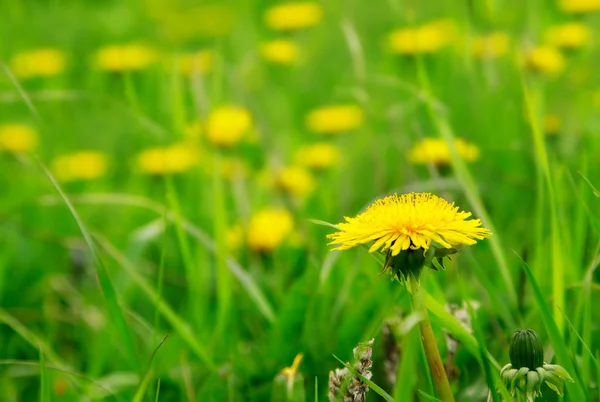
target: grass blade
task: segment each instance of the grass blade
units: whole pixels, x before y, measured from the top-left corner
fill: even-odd
[[[163,338],[163,339],[157,346],[152,353],[146,371],[142,380],[133,398],[133,402],[141,402],[143,399],[146,392],[147,387],[152,377],[152,365],[154,358],[160,347],[161,347],[168,337],[168,335]]]
[[[40,373],[40,402],[51,402],[50,386],[47,372],[46,367],[44,355],[41,347],[39,347]]]

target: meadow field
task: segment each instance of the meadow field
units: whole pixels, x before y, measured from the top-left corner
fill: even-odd
[[[2,0],[0,8],[0,401],[438,401],[600,401],[600,368],[600,190],[600,0],[365,1],[151,0]],[[518,343],[515,330],[535,330],[537,340]]]

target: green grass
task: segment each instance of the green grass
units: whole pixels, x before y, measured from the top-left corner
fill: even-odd
[[[151,0],[83,2],[6,0],[0,6],[0,267],[0,401],[270,401],[274,380],[299,352],[305,355],[299,368],[308,400],[327,400],[329,371],[352,359],[352,350],[358,343],[375,337],[369,400],[437,400],[418,333],[418,316],[412,312],[408,288],[380,272],[384,257],[361,248],[333,253],[326,237],[345,216],[355,216],[378,197],[395,192],[425,191],[440,195],[481,220],[494,236],[454,254],[442,272],[424,272],[421,286],[443,361],[447,355],[444,330],[460,341],[454,361],[459,373],[450,380],[457,401],[483,400],[499,382],[499,369],[507,363],[510,338],[514,330],[533,328],[544,344],[546,362],[564,366],[576,382],[566,386],[564,400],[575,402],[600,399],[599,255],[600,251],[600,73],[595,65],[600,55],[600,13],[573,15],[561,11],[557,2],[533,2],[517,6],[505,0],[459,3],[322,1],[323,18],[316,26],[283,34],[266,27],[262,14],[275,2],[229,0],[206,2]],[[557,76],[545,76],[524,67],[523,50],[545,41],[546,28],[574,20],[589,26],[593,40],[582,48],[562,51],[566,65]],[[341,159],[329,169],[310,172],[315,188],[302,198],[285,192],[273,181],[280,167],[293,165],[298,148],[325,140],[340,149]],[[458,29],[447,46],[432,54],[408,56],[391,55],[385,39],[393,29],[423,24],[439,18],[451,19]],[[235,147],[220,150],[207,141],[205,124],[196,136],[189,135],[189,123],[205,121],[211,109],[224,104],[242,105],[252,115],[252,127]],[[291,232],[270,252],[254,252],[243,235],[234,248],[231,229],[239,226],[244,234],[254,214],[267,207],[288,210],[294,223]],[[139,71],[106,73],[92,63],[95,52],[105,45],[142,42],[159,49],[159,61]],[[197,164],[182,173],[146,175],[135,164],[141,150],[183,143],[199,150]],[[334,104],[357,104],[364,112],[364,123],[347,132],[327,137],[310,131],[304,120],[311,109]],[[100,178],[63,182],[54,166],[55,157],[91,148],[106,156],[109,168]],[[66,69],[54,76],[27,78],[17,73],[11,60],[16,53],[46,47],[58,48],[66,55]],[[423,137],[442,138],[451,155],[448,166],[411,164],[408,151]],[[294,40],[303,56],[297,66],[276,65],[261,58],[259,44],[278,37]],[[38,145],[24,154],[3,149],[2,126],[22,122],[35,129]],[[511,39],[504,56],[480,61],[470,52],[474,35],[502,31]],[[175,55],[196,50],[212,50],[214,59],[210,71],[189,77],[180,73]],[[397,324],[391,332],[399,358],[389,383],[384,362],[388,357],[381,328],[392,318]],[[447,303],[466,305],[473,327],[470,331],[445,309]],[[457,137],[477,145],[480,155],[473,163],[460,158]],[[560,128],[549,134],[544,117],[551,114],[560,118]],[[244,173],[222,174],[233,159],[245,164]],[[545,399],[558,400],[549,389],[543,388]],[[228,20],[226,32],[213,31]],[[491,400],[502,400],[503,390]]]

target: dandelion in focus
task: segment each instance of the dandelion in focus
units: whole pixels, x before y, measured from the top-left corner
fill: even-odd
[[[565,60],[563,56],[555,47],[547,46],[542,46],[532,49],[526,56],[526,64],[529,69],[542,74],[553,75],[559,74],[565,68]]]
[[[242,107],[230,105],[219,107],[210,112],[206,123],[205,132],[207,142],[217,147],[229,148],[238,144],[246,133],[252,128],[252,118],[248,110]]]
[[[309,130],[321,134],[334,134],[349,131],[358,127],[363,124],[364,118],[364,114],[361,108],[355,105],[333,105],[323,107],[310,111],[306,118],[306,124]]]
[[[303,167],[297,166],[290,166],[284,168],[278,172],[276,182],[278,187],[284,192],[297,197],[304,197],[311,193],[315,186],[314,180],[310,172]]]
[[[91,180],[103,177],[106,173],[108,169],[108,161],[105,154],[97,151],[89,150],[84,150],[60,156],[54,159],[51,165],[51,169],[57,179],[62,182]]]
[[[35,148],[38,142],[38,136],[36,131],[29,125],[18,123],[8,123],[0,126],[0,151],[5,150],[15,152],[28,152]]]
[[[322,7],[319,3],[306,1],[307,2],[292,2],[282,3],[271,7],[264,13],[264,18],[266,25],[272,29],[280,31],[289,31],[307,28],[317,25],[321,21],[323,13]]]
[[[391,32],[388,36],[388,45],[392,52],[405,55],[411,55],[433,53],[438,51],[449,44],[453,42],[456,32],[456,26],[454,22],[450,20],[438,20],[416,27],[402,28]]]
[[[491,34],[482,36],[477,36],[472,39],[472,52],[473,56],[479,59],[493,59],[498,58],[507,54],[510,46],[510,38],[505,32],[495,32]]]
[[[10,61],[10,66],[15,76],[23,79],[37,77],[50,77],[58,75],[64,71],[66,67],[66,57],[63,51],[55,48],[41,48],[27,51],[15,54]]]
[[[558,0],[559,8],[564,12],[576,14],[592,12],[600,10],[600,0]]]
[[[294,225],[292,216],[287,210],[281,209],[264,209],[255,213],[250,220],[247,231],[247,238],[248,244],[251,250],[257,252],[271,252],[282,244],[292,231]]]
[[[96,52],[95,59],[96,64],[100,69],[113,72],[122,72],[143,70],[148,67],[156,61],[158,57],[158,52],[153,48],[147,45],[139,43],[133,43],[131,44],[106,46],[100,49]]]
[[[260,53],[263,58],[271,63],[283,65],[291,65],[296,64],[299,58],[299,47],[293,42],[286,39],[277,39],[261,44],[259,48]]]
[[[335,165],[339,162],[341,155],[339,148],[327,142],[321,142],[310,145],[304,146],[298,149],[295,154],[295,160],[298,165],[305,166],[317,170],[323,170],[331,167]]]
[[[194,167],[199,161],[198,151],[187,144],[175,144],[170,146],[161,148],[151,148],[144,150],[137,156],[136,163],[139,170],[144,173],[156,175],[167,174],[182,173],[187,171]]]
[[[178,60],[178,67],[180,72],[184,75],[189,77],[198,74],[205,74],[212,69],[214,62],[214,53],[209,50],[201,50],[196,52],[182,54]]]
[[[582,47],[588,44],[591,38],[591,30],[586,25],[579,23],[569,23],[560,25],[549,28],[545,33],[545,40],[549,45],[565,49],[574,49]]]
[[[432,164],[438,166],[447,166],[451,165],[452,159],[450,149],[444,139],[438,138],[424,138],[413,147],[409,152],[409,160],[415,164]],[[468,162],[476,161],[479,157],[479,150],[477,146],[467,142],[460,138],[454,140],[454,145],[459,156],[464,160]]]

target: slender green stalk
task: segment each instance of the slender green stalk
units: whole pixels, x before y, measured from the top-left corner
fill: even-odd
[[[427,361],[436,390],[438,396],[442,401],[449,402],[453,402],[454,398],[441,357],[438,349],[437,344],[429,319],[427,310],[424,306],[420,290],[420,286],[417,280],[413,275],[409,275],[414,308],[417,311],[423,314],[424,319],[420,323],[421,338],[425,351]]]

